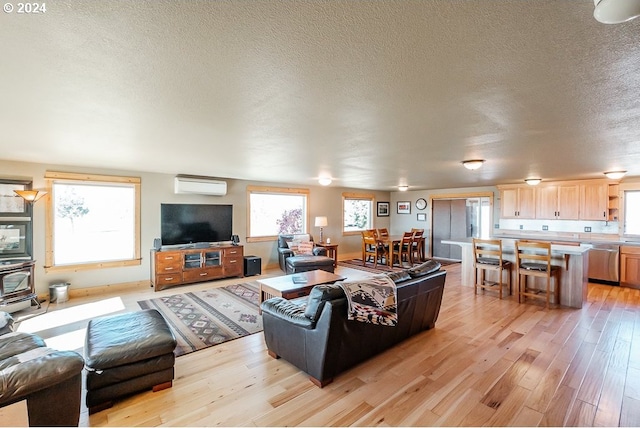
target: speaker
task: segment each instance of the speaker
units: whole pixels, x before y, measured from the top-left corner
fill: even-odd
[[[153,242],[153,248],[157,251],[161,250],[162,244],[161,238],[155,238]]]
[[[262,258],[250,255],[248,256],[244,256],[244,276],[248,276],[259,275],[261,274],[261,259]]]
[[[238,245],[239,241],[239,236],[237,235],[233,235],[232,234],[231,239],[233,245]]]

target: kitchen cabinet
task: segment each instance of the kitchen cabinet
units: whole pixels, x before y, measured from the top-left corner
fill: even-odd
[[[619,215],[619,184],[608,184],[607,221],[618,221]]]
[[[540,187],[536,189],[536,213],[535,218],[540,219],[554,219],[575,220],[579,219],[580,186],[576,184],[548,184]]]
[[[606,182],[580,184],[580,220],[607,220],[607,214],[609,198],[609,186]]]
[[[501,218],[531,219],[535,218],[535,188],[525,185],[527,186],[499,187],[501,199]]]
[[[633,288],[640,289],[640,247],[636,246],[623,246],[620,247],[620,285]]]

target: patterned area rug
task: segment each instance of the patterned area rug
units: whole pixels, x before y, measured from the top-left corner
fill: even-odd
[[[399,271],[411,267],[408,263],[405,267],[394,266],[392,267],[382,264],[378,263],[377,267],[374,267],[374,263],[368,261],[363,265],[362,259],[352,259],[348,260],[338,261],[338,265],[344,267],[350,268],[373,273],[390,272]]]
[[[355,269],[372,273],[389,272],[396,271],[400,271],[411,267],[411,265],[407,263],[402,267],[395,265],[392,267],[382,264],[382,265],[378,263],[377,267],[374,268],[374,262],[366,262],[363,267],[362,259],[351,259],[349,260],[338,261],[338,265],[344,267]],[[451,265],[451,264],[460,263],[460,262],[452,260],[444,259],[432,259],[441,263],[442,266]]]
[[[258,299],[259,287],[257,282],[251,282],[204,290],[172,295],[137,302],[142,309],[158,309],[169,324],[178,342],[175,352],[176,356],[179,356],[235,339],[262,331],[262,319],[258,312]]]

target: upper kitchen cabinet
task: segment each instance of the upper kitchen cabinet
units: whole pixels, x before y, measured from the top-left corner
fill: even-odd
[[[526,185],[524,186],[499,186],[501,203],[501,218],[535,219],[535,188]]]
[[[536,213],[535,217],[538,219],[553,219],[576,220],[579,218],[580,195],[580,186],[577,184],[547,184],[536,189]]]
[[[580,195],[580,220],[595,220],[604,221],[608,220],[609,188],[608,182],[604,181],[600,181],[598,182],[588,182],[580,185],[581,190]]]

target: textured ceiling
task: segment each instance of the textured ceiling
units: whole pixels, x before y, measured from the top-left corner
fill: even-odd
[[[593,17],[593,0],[357,1],[250,1],[48,1],[45,14],[3,13],[0,17],[0,159],[277,182],[313,185],[323,173],[334,178],[333,186],[388,190],[405,183],[413,189],[448,188],[522,182],[529,175],[547,180],[601,178],[604,171],[623,169],[640,176],[640,19],[619,25],[600,24]],[[459,162],[472,158],[487,159],[479,171],[466,171]]]

